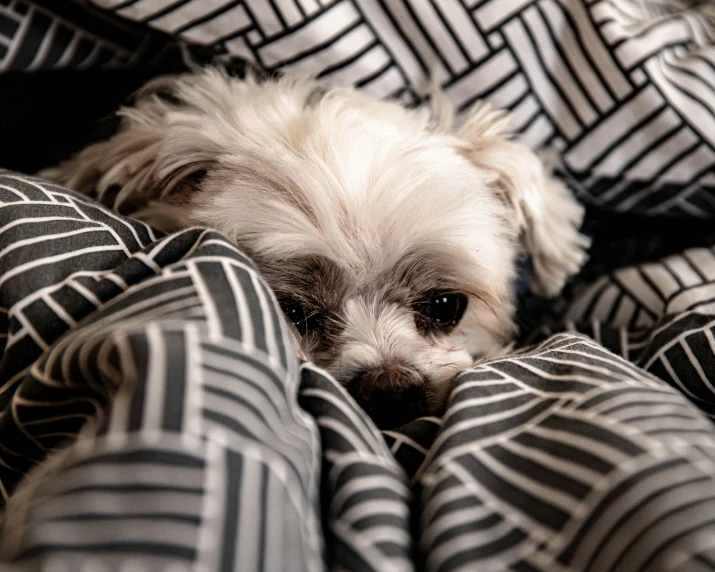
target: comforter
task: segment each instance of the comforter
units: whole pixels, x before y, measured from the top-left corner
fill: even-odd
[[[654,260],[580,279],[516,353],[475,366],[458,376],[444,416],[421,418],[393,431],[379,432],[341,386],[313,364],[300,361],[275,299],[250,260],[220,234],[196,227],[167,237],[136,221],[111,213],[88,198],[27,174],[1,171],[0,188],[0,490],[5,505],[22,486],[24,476],[55,450],[71,443],[32,495],[18,553],[1,565],[10,570],[433,570],[606,571],[715,570],[715,337],[715,250],[707,243]],[[378,95],[420,100],[428,67],[460,109],[481,97],[513,110],[518,134],[528,145],[560,152],[560,174],[585,201],[618,211],[708,219],[712,217],[715,115],[713,28],[708,6],[654,5],[625,1],[411,1],[405,2],[282,0],[263,2],[104,0],[59,9],[51,2],[5,1],[0,5],[0,34],[8,33],[0,67],[128,66],[159,41],[200,43],[223,58],[242,57],[265,69],[304,67]],[[104,22],[103,35],[85,29],[86,19]],[[17,523],[4,519],[4,535]]]

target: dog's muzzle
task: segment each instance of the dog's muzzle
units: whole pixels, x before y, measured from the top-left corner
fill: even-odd
[[[411,368],[400,366],[373,369],[360,372],[348,383],[348,390],[358,403],[370,416],[380,429],[389,429],[397,427],[427,413],[426,392],[427,385],[423,375]]]

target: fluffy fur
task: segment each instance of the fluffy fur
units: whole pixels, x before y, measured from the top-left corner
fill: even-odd
[[[513,335],[515,259],[525,252],[534,262],[533,290],[547,296],[555,295],[583,263],[588,242],[578,231],[583,210],[559,182],[549,177],[539,159],[525,147],[507,138],[507,115],[479,104],[459,129],[452,129],[452,111],[439,96],[436,109],[407,110],[397,103],[370,99],[351,89],[322,87],[308,78],[290,76],[264,83],[230,78],[213,69],[203,73],[160,79],[146,87],[133,107],[122,109],[123,126],[111,140],[88,147],[71,161],[42,174],[92,196],[166,231],[197,225],[215,228],[253,257],[280,301],[289,300],[319,318],[320,327],[299,339],[305,354],[358,394],[365,395],[365,383],[380,385],[380,391],[400,394],[405,385],[422,385],[425,399],[418,409],[435,412],[445,401],[455,374],[483,356],[495,355],[507,347]],[[414,304],[434,291],[463,293],[468,305],[459,323],[448,333],[421,328]],[[380,420],[385,427],[407,419],[389,413]]]

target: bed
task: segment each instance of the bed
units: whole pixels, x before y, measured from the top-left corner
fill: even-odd
[[[6,506],[28,472],[62,446],[67,452],[33,494],[17,553],[0,565],[7,570],[331,570],[695,571],[715,569],[715,242],[707,231],[715,214],[715,20],[707,3],[645,4],[626,0],[513,2],[444,0],[383,3],[370,0],[181,1],[143,0],[58,3],[0,0],[0,70],[62,68],[125,69],[155,58],[240,60],[270,72],[285,68],[308,69],[376,95],[418,103],[424,97],[428,67],[461,111],[479,97],[513,110],[518,137],[536,149],[557,150],[562,159],[558,172],[586,204],[604,214],[596,236],[617,236],[634,219],[651,235],[596,243],[592,262],[555,303],[530,302],[521,344],[513,355],[485,362],[458,375],[444,416],[420,418],[396,430],[380,432],[333,378],[299,356],[271,292],[249,259],[220,234],[201,227],[166,236],[132,219],[113,214],[90,199],[25,172],[0,170],[0,493]],[[16,524],[5,518],[1,537]]]

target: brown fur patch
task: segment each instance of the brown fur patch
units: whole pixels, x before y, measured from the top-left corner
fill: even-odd
[[[308,315],[314,316],[319,326],[301,340],[304,350],[317,365],[324,366],[333,362],[339,354],[338,339],[343,328],[340,318],[348,284],[344,270],[327,258],[311,256],[297,258],[269,260],[261,259],[256,261],[264,276],[281,303],[290,301],[300,304]]]

